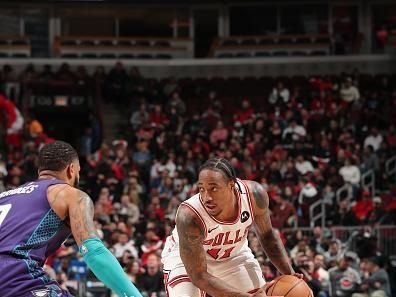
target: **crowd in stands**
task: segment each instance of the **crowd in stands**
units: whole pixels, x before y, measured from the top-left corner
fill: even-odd
[[[229,84],[223,79],[177,79],[156,80],[143,78],[135,67],[128,71],[118,62],[107,74],[103,67],[98,67],[91,77],[81,66],[74,72],[65,64],[55,74],[47,65],[41,73],[30,66],[19,76],[12,76],[24,89],[26,79],[69,79],[81,84],[88,82],[97,88],[104,100],[120,106],[120,115],[129,120],[129,125],[121,127],[119,135],[113,139],[105,138],[98,148],[90,146],[81,157],[82,171],[82,188],[87,191],[95,203],[95,218],[98,234],[120,261],[133,282],[149,297],[164,296],[160,256],[164,240],[172,230],[177,208],[181,202],[196,193],[197,168],[207,159],[213,156],[220,156],[230,160],[239,178],[259,181],[268,192],[273,226],[278,229],[296,270],[301,272],[317,296],[352,297],[391,297],[388,273],[393,273],[372,229],[382,225],[395,225],[396,191],[394,176],[387,175],[384,163],[396,153],[396,77],[389,75],[367,76],[356,71],[333,76],[254,78]],[[35,119],[27,121],[22,134],[22,146],[7,150],[4,146],[0,162],[0,191],[13,188],[35,177],[38,149],[46,140],[38,138],[37,130],[45,129],[45,124]],[[87,270],[72,241],[60,249],[47,263],[48,270],[66,287],[86,276]],[[308,232],[298,231],[292,227],[308,227],[310,223],[309,207],[317,200],[325,201],[326,215],[326,228],[316,227]],[[266,280],[276,278],[276,272],[263,253],[258,241],[253,232],[249,234],[250,246],[261,264]],[[360,232],[350,234],[351,241],[340,240],[332,231],[333,226],[355,226]],[[375,191],[361,187],[362,174],[373,169],[375,176]],[[336,199],[336,191],[345,184],[351,184],[352,199]],[[10,72],[3,71],[1,77],[3,86],[10,79]],[[387,239],[395,241],[396,233]],[[85,149],[81,143],[76,146]],[[86,137],[94,137],[89,132]]]

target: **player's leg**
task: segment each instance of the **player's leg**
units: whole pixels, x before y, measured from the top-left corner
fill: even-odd
[[[221,272],[219,277],[228,284],[236,284],[238,290],[248,293],[253,293],[265,285],[265,280],[261,269],[256,259],[250,259]]]
[[[167,284],[166,287],[166,291],[167,297],[204,297],[205,293],[195,286],[189,281],[183,281],[183,282],[171,284]]]
[[[164,270],[164,280],[165,290],[168,297],[204,297],[205,293],[203,292],[193,284],[188,276],[184,266],[179,266],[171,270]]]

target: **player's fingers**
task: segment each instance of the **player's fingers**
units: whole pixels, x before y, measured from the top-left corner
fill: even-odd
[[[294,273],[293,275],[301,279],[303,278],[303,274],[299,273]]]
[[[268,282],[262,287],[265,292],[267,292],[268,288],[270,288],[275,282],[275,280],[271,280],[273,281]]]

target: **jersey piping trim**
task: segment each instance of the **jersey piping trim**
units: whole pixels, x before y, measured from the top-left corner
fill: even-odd
[[[184,202],[180,204],[183,205],[187,206],[190,210],[194,212],[194,213],[198,218],[201,222],[203,229],[204,227],[205,238],[206,238],[208,234],[206,225],[202,217],[199,213],[192,205],[187,202]]]
[[[248,187],[242,180],[241,182],[245,189],[247,197],[248,197],[248,201],[249,207],[251,214],[252,219],[254,222],[254,215],[253,210],[251,197],[249,188]]]

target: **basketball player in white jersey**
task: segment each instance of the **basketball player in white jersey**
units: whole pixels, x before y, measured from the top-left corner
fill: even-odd
[[[205,162],[199,170],[198,187],[200,192],[180,204],[176,218],[176,226],[171,235],[167,239],[162,255],[162,261],[164,265],[164,273],[165,287],[168,297],[204,297],[206,292],[213,297],[246,297],[250,296],[261,297],[267,296],[263,287],[265,283],[259,263],[254,257],[248,245],[247,236],[250,227],[254,224],[257,235],[268,257],[282,274],[292,274],[301,278],[302,275],[294,273],[283,245],[278,235],[272,228],[268,206],[269,202],[267,194],[260,184],[253,181],[243,181],[236,178],[234,170],[228,161],[222,158],[214,158]]]

